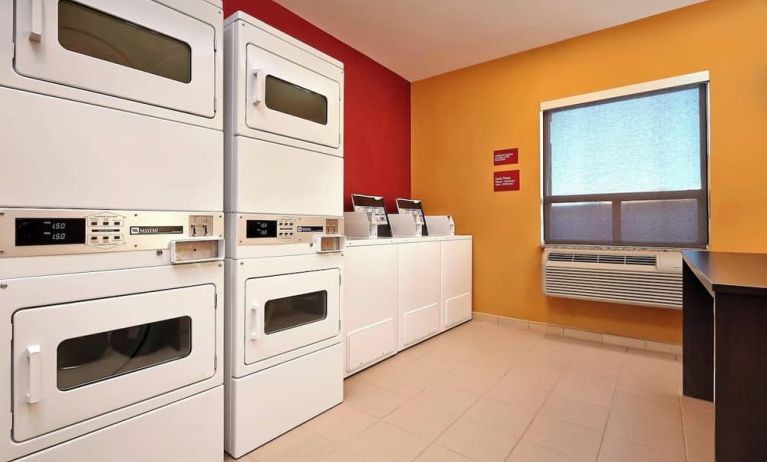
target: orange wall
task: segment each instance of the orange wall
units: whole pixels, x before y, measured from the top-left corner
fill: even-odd
[[[474,234],[474,308],[478,311],[629,336],[676,342],[681,340],[681,313],[669,310],[549,298],[541,294],[539,115],[539,102],[709,69],[710,75],[712,250],[767,253],[767,0],[712,0],[696,5],[414,83],[412,87],[412,196],[424,200],[429,214],[453,214],[459,232]],[[492,174],[492,150],[516,146],[520,148],[521,192],[492,193]]]

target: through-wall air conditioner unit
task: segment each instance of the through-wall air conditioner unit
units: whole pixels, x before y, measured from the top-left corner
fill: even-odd
[[[682,309],[682,257],[679,251],[632,251],[565,248],[546,248],[543,258],[543,292],[548,296],[602,301],[676,309]]]

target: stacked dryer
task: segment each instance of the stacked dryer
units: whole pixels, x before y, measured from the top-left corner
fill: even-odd
[[[342,204],[343,184],[343,64],[241,12],[226,20],[225,29],[226,106],[225,131],[227,238],[226,280],[229,293],[227,304],[226,451],[237,458],[342,401],[343,391],[343,360],[341,344],[341,293],[343,234]]]
[[[0,50],[0,166],[0,314],[5,325],[0,346],[0,421],[7,434],[0,442],[0,460],[39,462],[220,461],[223,448],[223,180],[222,52],[223,26],[221,0],[0,0],[0,34],[14,41]]]

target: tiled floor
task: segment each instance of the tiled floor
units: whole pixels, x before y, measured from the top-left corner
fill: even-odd
[[[344,403],[240,459],[249,462],[332,461],[505,462],[642,462],[713,461],[713,416],[710,404],[680,398],[681,364],[678,358],[541,334],[474,320],[401,353],[346,380]]]

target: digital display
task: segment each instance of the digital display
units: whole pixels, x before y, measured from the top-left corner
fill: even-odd
[[[85,218],[16,218],[15,246],[24,246],[55,245],[76,244],[85,244],[86,222]]]
[[[246,238],[277,238],[277,220],[247,220],[246,227]]]

